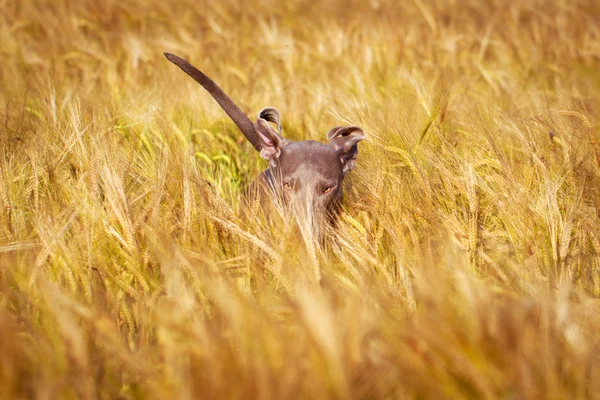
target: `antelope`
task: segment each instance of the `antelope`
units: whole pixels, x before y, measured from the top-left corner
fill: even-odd
[[[169,53],[164,53],[167,59],[176,65],[208,91],[236,125],[245,137],[260,154],[262,158],[268,161],[269,167],[259,175],[251,185],[251,193],[277,201],[281,200],[286,209],[308,217],[312,220],[327,220],[334,223],[340,210],[342,195],[342,183],[346,174],[355,167],[358,151],[357,144],[367,137],[362,129],[356,126],[338,126],[331,129],[326,136],[328,143],[321,143],[313,140],[291,141],[282,136],[281,114],[275,107],[266,107],[259,111],[257,121],[253,123],[247,116],[215,82],[182,58]],[[270,123],[276,125],[276,130]]]

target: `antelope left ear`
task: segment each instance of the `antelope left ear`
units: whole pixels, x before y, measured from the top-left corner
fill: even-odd
[[[343,168],[343,174],[353,169],[354,169],[358,152],[357,144],[361,141],[367,138],[361,127],[351,126],[347,127],[336,127],[331,129],[327,134],[327,138],[330,142],[329,145],[337,151],[340,156]]]

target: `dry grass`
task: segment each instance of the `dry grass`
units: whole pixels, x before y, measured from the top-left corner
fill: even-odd
[[[490,0],[326,2],[252,0],[241,7],[233,1],[83,0],[0,0],[0,379],[0,398],[159,398],[378,398],[579,399],[600,397],[600,123],[600,4],[594,0],[510,2]],[[240,209],[243,190],[265,165],[207,93],[162,57],[164,50],[186,57],[222,85],[251,117],[267,104],[281,109],[288,138],[323,140],[328,128],[342,123],[363,126],[370,139],[360,145],[358,168],[349,175],[340,229],[321,247],[276,215],[245,215]]]

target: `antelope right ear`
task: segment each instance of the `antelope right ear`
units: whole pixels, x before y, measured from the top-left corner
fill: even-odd
[[[290,143],[290,142],[281,135],[281,115],[278,110],[272,107],[267,107],[260,111],[258,118],[254,125],[256,131],[259,137],[261,144],[260,154],[262,158],[268,160],[271,166],[275,166],[278,158],[283,148]],[[272,122],[276,124],[279,132],[275,131],[269,122]]]
[[[259,113],[258,118],[261,118],[269,122],[275,123],[277,125],[278,131],[281,135],[282,132],[281,119],[282,119],[281,114],[278,109],[277,109],[273,107],[264,107]]]

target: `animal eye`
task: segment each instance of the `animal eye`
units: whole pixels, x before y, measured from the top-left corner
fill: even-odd
[[[288,182],[284,183],[285,190],[286,189],[290,190],[292,187],[290,183]]]
[[[324,188],[323,193],[327,193],[331,192],[332,188],[331,186]]]

